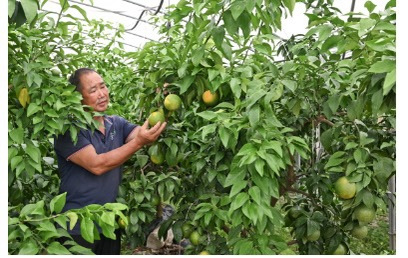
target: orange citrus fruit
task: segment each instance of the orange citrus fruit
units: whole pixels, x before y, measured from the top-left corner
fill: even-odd
[[[213,93],[209,90],[208,90],[204,92],[202,96],[203,101],[207,106],[211,106],[215,105],[218,101],[219,97],[217,92]]]

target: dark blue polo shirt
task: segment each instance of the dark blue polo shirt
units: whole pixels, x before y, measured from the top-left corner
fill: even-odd
[[[60,185],[60,193],[67,192],[66,201],[63,212],[72,209],[81,208],[90,204],[104,204],[110,202],[115,202],[118,192],[119,185],[121,181],[121,173],[122,167],[120,166],[98,176],[88,171],[82,167],[70,161],[69,157],[83,148],[91,144],[94,146],[97,154],[105,153],[122,146],[131,132],[136,128],[136,125],[130,123],[123,118],[118,116],[104,116],[105,131],[105,135],[98,130],[94,131],[83,129],[78,133],[78,140],[76,144],[72,142],[69,131],[63,135],[58,136],[55,140],[54,144],[54,148],[57,155],[61,182]],[[68,233],[72,234],[80,234],[79,225],[79,221],[73,230]]]

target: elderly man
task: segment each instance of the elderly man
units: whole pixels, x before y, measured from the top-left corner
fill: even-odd
[[[68,132],[55,138],[54,148],[58,158],[58,165],[61,179],[60,192],[67,192],[66,203],[63,211],[80,208],[92,204],[104,204],[110,202],[115,202],[121,180],[121,165],[131,157],[135,152],[143,147],[156,141],[159,136],[166,126],[166,122],[157,124],[149,130],[147,119],[143,126],[135,125],[118,116],[112,116],[102,115],[93,118],[100,123],[99,129],[93,132],[89,129],[81,129],[78,135],[78,139],[75,145]],[[87,68],[80,68],[73,73],[69,80],[83,96],[82,104],[86,105],[98,112],[106,112],[109,102],[109,91],[102,77],[94,70]],[[92,244],[81,238],[79,223],[77,223],[73,230],[69,232],[77,243],[91,249],[96,254],[120,254],[120,231],[116,231],[116,240],[108,239],[100,233],[101,239]]]

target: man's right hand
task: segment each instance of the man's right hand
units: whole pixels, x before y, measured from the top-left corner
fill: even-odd
[[[135,136],[133,140],[134,141],[139,145],[142,146],[155,142],[161,133],[165,128],[167,124],[166,122],[160,123],[162,122],[159,122],[154,126],[152,128],[148,128],[149,123],[147,119],[144,124],[140,127],[136,128]]]

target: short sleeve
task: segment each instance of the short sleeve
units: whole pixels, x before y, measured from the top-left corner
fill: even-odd
[[[67,131],[64,135],[60,135],[56,137],[55,136],[54,147],[56,154],[62,156],[66,161],[73,154],[82,149],[90,144],[91,144],[90,140],[87,138],[86,133],[82,128],[78,134],[76,145],[72,140],[69,131]]]
[[[124,142],[127,138],[136,127],[138,127],[139,126],[132,123],[131,123],[125,119],[121,117],[117,117],[118,120],[120,124],[123,131]]]

